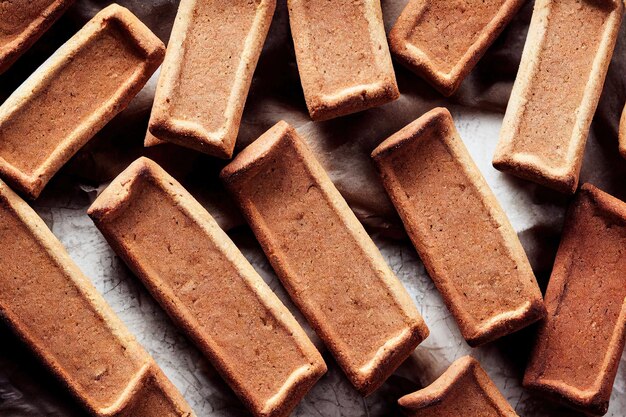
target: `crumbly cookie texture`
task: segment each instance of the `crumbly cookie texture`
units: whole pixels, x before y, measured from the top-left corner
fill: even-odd
[[[626,242],[626,204],[589,184],[584,184],[567,213],[561,242],[545,298],[548,311],[547,318],[542,322],[524,379],[525,386],[547,396],[590,414],[603,415],[607,413],[610,396],[626,337],[626,258],[623,253]]]
[[[0,21],[3,25],[0,29],[0,74],[4,72],[36,42],[69,7],[73,4],[75,0],[31,0],[27,1],[4,1],[0,6]]]
[[[99,417],[133,417],[144,416],[193,417],[193,413],[180,394],[149,355],[139,344],[72,260],[62,245],[33,210],[0,180],[0,239],[4,243],[0,255],[0,314],[42,361],[67,387],[92,415]]]
[[[398,402],[408,417],[450,417],[469,416],[492,417],[519,417],[496,387],[477,361],[468,355],[457,360],[432,384],[424,389],[400,398]]]
[[[262,0],[258,1],[240,0],[224,2],[199,0],[181,0],[161,71],[157,88],[145,145],[151,146],[167,141],[222,158],[230,158],[233,152],[249,88],[275,10],[276,0]]]
[[[399,97],[399,93],[388,47],[379,0],[288,0],[289,17],[300,78],[310,116],[314,120],[325,120],[357,112],[395,100]]]
[[[622,157],[626,159],[626,106],[625,106],[621,116],[618,135],[619,135],[619,151],[622,156]]]
[[[354,386],[365,396],[377,389],[428,334],[428,330],[410,297],[312,153],[292,127],[284,122],[279,122],[239,154],[221,173],[222,179],[239,205],[271,263],[292,298],[332,353]]]
[[[448,110],[438,107],[424,115],[380,144],[372,154],[386,189],[403,221],[404,225],[426,268],[455,318],[464,337],[471,346],[477,346],[514,332],[543,318],[546,313],[541,292],[523,248],[506,215],[464,146]]]
[[[185,333],[191,338],[256,417],[286,417],[327,370],[323,359],[295,319],[206,210],[173,178],[154,162],[141,157],[117,177],[90,207],[89,214],[116,252],[140,278],[163,307]]]
[[[493,165],[497,169],[538,183],[564,193],[574,194],[578,186],[580,170],[590,125],[600,97],[624,12],[624,3],[620,0],[585,1],[575,0],[537,0],[535,6],[517,77],[511,95],[503,122],[500,140],[493,159]]]
[[[165,50],[163,43],[140,21],[128,10],[114,3],[102,10],[27,79],[0,107],[0,176],[15,189],[29,198],[37,198],[52,176],[111,119],[128,105],[130,101],[141,89],[162,61]]]
[[[447,0],[410,0],[394,25],[389,35],[389,44],[392,55],[402,64],[423,78],[444,95],[449,96],[453,95],[464,80],[487,50],[513,18],[523,4],[524,0],[451,1]]]

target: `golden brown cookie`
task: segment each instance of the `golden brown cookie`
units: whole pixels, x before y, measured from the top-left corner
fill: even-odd
[[[379,0],[288,0],[290,25],[295,48],[297,63],[306,102],[312,120],[325,120],[357,112],[395,100],[399,97],[399,93],[388,47]]]
[[[221,173],[221,177],[239,205],[276,272],[294,301],[332,353],[354,386],[365,396],[378,388],[428,334],[428,330],[409,295],[386,263],[379,251],[311,152],[291,126],[284,122],[279,122],[239,154]]]
[[[423,78],[444,95],[449,96],[455,93],[465,78],[523,5],[525,0],[487,0],[478,2],[470,0],[410,0],[393,27],[389,35],[389,44],[391,52],[396,59],[412,71]]]
[[[585,184],[581,188],[566,217],[562,238],[545,298],[548,314],[547,318],[542,322],[524,379],[524,386],[588,413],[602,415],[607,412],[610,396],[626,337],[626,258],[623,251],[626,246],[626,204],[589,184]]]
[[[234,148],[244,107],[255,68],[271,22],[275,7],[275,0],[237,0],[221,1],[181,0],[160,75],[145,146],[158,145],[160,139],[223,158],[231,158]]]
[[[386,189],[403,221],[407,232],[449,309],[453,314],[464,337],[471,346],[478,346],[518,330],[543,318],[546,312],[541,293],[523,248],[506,215],[470,156],[456,130],[450,113],[445,108],[437,108],[424,115],[380,144],[372,154]]]
[[[626,159],[626,106],[625,106],[621,116],[618,135],[619,135],[619,150],[622,157]]]
[[[434,382],[426,388],[403,397],[398,401],[403,410],[408,417],[518,417],[513,409],[496,387],[477,361],[468,355],[457,360]]]
[[[14,0],[0,2],[0,74],[4,72],[45,33],[56,20],[73,4],[75,0]]]
[[[0,241],[4,243],[0,256],[0,316],[10,324],[16,333],[95,417],[192,417],[194,413],[147,352],[141,347],[86,277],[73,262],[62,245],[33,210],[0,180]]]
[[[165,47],[160,40],[128,10],[114,3],[100,12],[41,66],[12,94],[0,108],[0,176],[15,189],[30,198],[37,198],[49,180],[88,140],[125,107],[141,89],[162,61]]]
[[[616,41],[625,6],[621,0],[537,0],[535,6],[520,66],[503,123],[500,140],[492,163],[497,169],[538,183],[564,193],[574,193],[578,186],[579,175],[590,124],[596,109]]]
[[[140,278],[163,307],[181,328],[191,338],[256,417],[286,417],[327,369],[324,361],[298,323],[206,210],[173,178],[151,160],[141,157],[119,175],[90,207],[89,214],[117,253]]]

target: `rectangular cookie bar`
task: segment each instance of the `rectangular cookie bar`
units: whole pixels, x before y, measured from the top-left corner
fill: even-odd
[[[388,47],[379,0],[288,0],[289,18],[299,72],[306,102],[312,120],[325,120],[357,112],[395,100],[399,97],[399,93]]]
[[[237,202],[274,268],[293,300],[334,356],[354,386],[364,395],[374,392],[428,334],[428,330],[409,295],[386,263],[375,245],[309,149],[291,126],[284,122],[279,122],[239,154],[221,173],[221,177]]]
[[[398,401],[407,417],[458,417],[462,416],[499,417],[518,417],[514,410],[502,395],[477,361],[468,355],[457,360],[434,382],[429,386],[421,390],[403,397]]]
[[[62,245],[32,209],[0,180],[0,240],[3,244],[0,253],[0,316],[9,323],[18,335],[94,416],[103,417],[121,416],[136,417],[189,417],[195,415],[154,361],[129,332],[86,277],[73,262]]]
[[[5,71],[45,33],[54,22],[73,4],[75,0],[30,0],[28,1],[8,1],[0,3],[0,74]]]
[[[477,2],[441,0],[410,0],[395,23],[389,35],[389,44],[391,52],[398,61],[424,79],[445,96],[453,95],[469,73],[524,3],[524,0],[489,0]]]
[[[275,0],[235,0],[225,1],[182,0],[180,4],[159,78],[149,128],[154,137],[147,137],[146,146],[158,144],[157,138],[223,158],[230,158],[233,152],[249,88],[275,9]]]
[[[128,104],[144,85],[161,62],[164,54],[164,44],[127,9],[114,4],[101,11],[42,65],[12,94],[0,108],[0,176],[15,189],[31,198],[36,198],[55,173],[96,133]]]
[[[520,66],[503,123],[500,140],[492,163],[497,169],[538,183],[564,193],[574,193],[578,186],[579,175],[590,125],[597,106],[613,51],[625,7],[621,0],[537,0],[535,6]]]
[[[623,253],[626,242],[626,204],[586,183],[581,188],[566,217],[562,238],[545,298],[548,314],[540,328],[524,379],[525,386],[588,413],[602,415],[607,412],[610,396],[626,337],[626,258]]]
[[[543,318],[546,312],[541,293],[523,248],[507,217],[463,144],[448,110],[438,107],[424,115],[380,144],[372,154],[386,189],[404,224],[407,232],[426,268],[456,320],[463,336],[471,346],[478,346],[518,330]]]
[[[326,370],[324,361],[299,324],[206,210],[173,178],[151,160],[141,157],[115,179],[90,207],[89,214],[117,253],[141,279],[167,312],[194,341],[256,417],[287,416]]]

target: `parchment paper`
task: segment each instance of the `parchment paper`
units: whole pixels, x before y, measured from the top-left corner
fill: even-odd
[[[281,0],[253,81],[238,140],[240,150],[281,118],[294,124],[311,145],[346,199],[373,236],[386,259],[410,292],[432,331],[429,337],[379,391],[364,400],[351,387],[328,353],[324,354],[330,370],[295,411],[294,416],[387,416],[400,414],[395,403],[400,396],[426,386],[439,376],[453,360],[468,353],[477,358],[521,417],[559,417],[579,415],[531,396],[519,386],[536,328],[532,327],[481,348],[471,350],[460,336],[459,331],[403,231],[397,215],[383,191],[369,159],[369,153],[381,141],[434,106],[445,105],[451,109],[464,142],[513,223],[530,258],[541,287],[545,290],[555,255],[568,198],[550,190],[502,174],[493,169],[490,162],[498,139],[501,121],[520,58],[532,9],[530,1],[475,68],[455,97],[446,100],[412,74],[397,65],[396,70],[402,96],[396,102],[358,114],[323,123],[312,123],[306,111],[289,32],[285,0]],[[248,416],[247,412],[211,366],[172,323],[139,282],[116,257],[85,213],[100,189],[139,155],[150,155],[174,175],[209,209],[260,273],[306,326],[286,296],[253,236],[220,186],[217,175],[224,162],[170,145],[144,150],[142,144],[157,75],[130,105],[88,144],[52,181],[33,206],[137,338],[144,345],[184,395],[199,417]],[[4,324],[0,326],[0,417],[82,416],[86,415]],[[626,164],[617,153],[617,126],[626,94],[624,81],[626,34],[622,31],[588,143],[581,179],[595,184],[621,198],[626,197],[624,178]],[[109,1],[81,0],[9,71],[0,77],[0,96],[2,100],[57,48]],[[118,1],[133,11],[166,42],[178,4],[174,0]],[[621,366],[615,383],[608,417],[626,416],[626,367]],[[407,0],[382,0],[386,29],[390,28]],[[323,350],[321,343],[306,327],[315,343]]]

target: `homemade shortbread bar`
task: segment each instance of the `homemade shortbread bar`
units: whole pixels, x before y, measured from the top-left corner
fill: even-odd
[[[271,263],[292,298],[332,353],[355,387],[366,396],[378,388],[396,368],[428,334],[428,330],[409,295],[386,263],[376,247],[312,153],[291,126],[284,122],[279,122],[239,154],[221,173],[222,179],[237,201]]]
[[[595,112],[616,41],[624,9],[623,1],[616,0],[537,0],[535,6],[520,66],[503,123],[500,140],[493,161],[495,168],[549,187],[564,193],[573,193],[577,188],[582,159],[591,121]]]
[[[164,49],[162,42],[127,9],[114,4],[101,11],[26,80],[6,101],[0,108],[0,176],[14,188],[30,198],[36,198],[55,173],[97,132],[111,119],[124,108],[143,86],[162,61]]]
[[[566,217],[562,238],[545,298],[548,314],[538,333],[535,347],[525,374],[524,385],[588,413],[602,415],[607,412],[610,395],[625,341],[626,321],[626,258],[623,252],[626,245],[626,204],[586,183],[579,192]]]
[[[71,259],[61,244],[32,209],[0,180],[0,239],[2,246],[0,253],[0,316],[8,322],[23,340],[94,416],[161,417],[189,417],[195,415],[149,355],[138,343]]]
[[[312,120],[325,120],[375,107],[396,99],[399,95],[382,19],[380,0],[288,0],[289,16],[299,73],[306,102]]]
[[[174,179],[155,163],[142,157],[119,175],[91,206],[89,214],[117,253],[142,280],[162,306],[196,343],[256,417],[287,416],[326,370],[324,361],[298,323],[205,209]]]
[[[516,234],[504,212],[460,139],[449,111],[438,107],[407,126],[379,145],[372,154],[386,189],[403,221],[407,232],[448,307],[454,316],[464,337],[471,346],[478,346],[520,329],[544,317],[546,313],[541,293],[528,260]]]
[[[146,147],[150,147],[166,143],[168,143],[164,141],[159,139],[151,133],[148,128],[144,140],[144,146]]]
[[[517,417],[516,413],[499,391],[477,361],[468,355],[457,360],[434,382],[426,388],[400,398],[398,402],[408,417],[458,417],[462,416],[473,417]]]
[[[490,0],[475,2],[464,0],[410,0],[393,27],[389,35],[389,46],[394,57],[405,66],[423,78],[444,95],[449,96],[455,93],[459,86],[524,3],[524,0]]]
[[[230,158],[233,152],[244,107],[255,68],[271,22],[275,7],[275,0],[239,0],[219,1],[181,0],[159,79],[149,129],[155,137],[223,158]],[[157,144],[158,140],[148,137],[146,146]]]
[[[15,1],[4,1],[0,3],[0,73],[4,72],[47,31],[50,26],[67,10],[74,0],[17,0]]]

